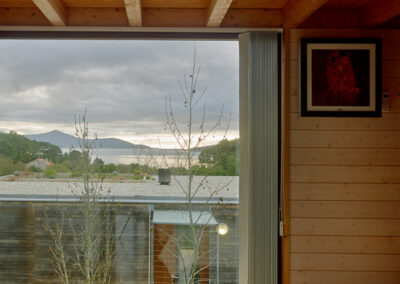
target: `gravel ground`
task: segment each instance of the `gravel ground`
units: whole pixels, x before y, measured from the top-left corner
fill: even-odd
[[[160,185],[157,180],[144,182],[132,183],[117,182],[109,183],[106,182],[102,185],[105,191],[110,190],[110,194],[114,196],[139,196],[162,197],[185,197],[182,187],[186,190],[188,182],[187,177],[179,176],[172,176],[170,185]],[[12,182],[6,181],[0,181],[0,194],[5,195],[41,195],[68,196],[73,195],[73,190],[77,190],[77,188],[81,183],[77,182],[53,181],[34,181],[16,181]],[[207,177],[203,185],[198,191],[195,197],[208,197],[214,192],[218,189],[222,189],[214,196],[228,198],[238,198],[239,194],[239,177]],[[193,183],[195,189],[204,177],[195,176]]]

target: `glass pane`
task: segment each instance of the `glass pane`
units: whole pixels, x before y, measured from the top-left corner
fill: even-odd
[[[113,283],[238,283],[238,204],[239,165],[238,148],[238,44],[234,41],[199,41],[69,40],[2,40],[0,46],[0,215],[0,281],[10,283],[34,283],[57,281],[109,281]]]

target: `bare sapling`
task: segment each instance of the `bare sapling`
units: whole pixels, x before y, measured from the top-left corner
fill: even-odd
[[[50,248],[55,272],[62,283],[83,283],[87,284],[98,283],[104,284],[109,283],[113,283],[113,269],[115,265],[115,230],[110,209],[108,203],[113,200],[110,196],[110,189],[106,193],[103,184],[103,176],[96,172],[92,160],[94,154],[96,138],[93,140],[89,139],[89,129],[85,110],[84,115],[75,117],[75,122],[76,136],[79,142],[80,158],[80,163],[82,179],[74,183],[69,185],[77,200],[77,212],[69,213],[72,215],[67,217],[65,211],[61,211],[62,221],[53,226],[47,225],[49,231],[54,241],[54,245]]]
[[[174,277],[187,284],[197,283],[201,278],[202,272],[209,269],[210,265],[216,260],[212,249],[202,249],[202,245],[208,237],[212,215],[210,211],[210,201],[214,198],[223,199],[219,195],[222,191],[227,190],[232,181],[232,177],[227,177],[217,185],[208,181],[208,174],[201,176],[195,176],[198,157],[204,143],[215,136],[218,130],[224,140],[229,127],[230,115],[226,122],[223,122],[224,118],[223,105],[211,124],[206,122],[208,117],[206,106],[202,101],[206,92],[206,88],[200,89],[198,83],[201,67],[196,64],[196,50],[194,50],[192,68],[189,76],[184,76],[183,82],[179,81],[179,91],[185,112],[185,122],[182,122],[182,116],[178,118],[174,109],[174,102],[171,95],[165,99],[166,130],[172,134],[177,145],[176,158],[172,166],[178,169],[184,169],[185,174],[180,176],[174,175],[173,180],[179,187],[185,198],[185,207],[182,212],[187,224],[182,234],[173,234],[163,231],[176,245],[176,249],[165,248],[174,255],[181,264],[183,273]],[[164,154],[164,164],[168,166],[172,163]],[[195,202],[198,197],[203,198],[201,204]],[[190,249],[188,254],[188,246]]]

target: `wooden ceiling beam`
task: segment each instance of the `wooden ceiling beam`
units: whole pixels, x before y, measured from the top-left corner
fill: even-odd
[[[373,27],[378,26],[394,18],[400,14],[400,0],[384,0],[386,1],[378,0],[373,0],[362,9],[361,10],[362,24],[367,27]]]
[[[327,2],[329,0],[289,0],[286,4],[283,9],[283,23],[284,27],[289,28],[294,28],[302,23],[311,15]]]
[[[207,15],[207,21],[206,26],[209,27],[219,27],[224,19],[225,16],[232,2],[232,0],[211,0]]]
[[[33,2],[50,22],[52,25],[57,26],[66,26],[67,24],[67,10],[65,6],[61,1],[62,0],[33,0]]]
[[[207,13],[206,9],[164,9],[142,8],[143,27],[204,27],[207,20]],[[68,8],[67,22],[69,27],[125,27],[129,26],[125,8]],[[229,9],[221,25],[219,26],[226,28],[242,27],[243,28],[277,28],[282,27],[281,9]],[[4,8],[0,7],[0,26],[49,26],[50,23],[37,7],[23,8]]]
[[[124,0],[126,12],[128,17],[129,25],[130,26],[134,27],[138,27],[142,26],[142,13],[141,0]]]

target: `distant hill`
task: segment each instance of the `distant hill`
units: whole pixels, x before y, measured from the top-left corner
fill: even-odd
[[[33,140],[40,142],[47,142],[58,146],[61,148],[68,148],[72,147],[75,148],[79,147],[78,140],[75,136],[70,135],[57,130],[45,133],[29,135],[25,135],[28,139]],[[96,140],[96,147],[100,148],[115,149],[149,149],[151,148],[145,145],[135,144],[120,139],[112,138],[100,138]],[[94,141],[93,139],[89,141]]]

